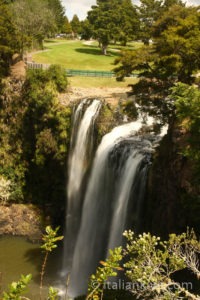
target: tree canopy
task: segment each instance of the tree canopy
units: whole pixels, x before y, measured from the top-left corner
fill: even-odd
[[[98,40],[104,54],[106,54],[107,47],[111,41],[121,41],[124,45],[129,39],[133,39],[136,33],[138,26],[138,20],[136,10],[131,1],[129,0],[123,0],[121,1],[117,0],[113,0],[103,1],[98,0],[97,5],[93,6],[91,10],[88,13],[87,19],[88,19],[92,27],[92,36]]]
[[[17,51],[18,45],[17,40],[16,38],[14,25],[13,25],[11,13],[8,5],[1,3],[0,6],[0,78],[3,76],[7,75],[9,70],[9,65],[13,54],[16,49]]]
[[[15,26],[16,30],[16,34],[19,40],[20,46],[20,51],[23,55],[24,50],[31,47],[34,48],[43,47],[43,39],[48,36],[52,36],[54,34],[62,31],[65,22],[64,9],[61,4],[60,0],[46,0],[42,1],[36,0],[28,0],[30,1],[22,0],[12,2],[11,7],[13,18],[13,22]]]

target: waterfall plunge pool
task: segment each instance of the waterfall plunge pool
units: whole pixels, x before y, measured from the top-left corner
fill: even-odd
[[[40,275],[41,267],[44,255],[40,248],[40,244],[34,244],[28,241],[26,238],[13,236],[5,236],[0,238],[0,298],[3,291],[8,291],[8,285],[14,281],[18,281],[22,275],[32,274],[32,278],[31,282],[28,287],[28,291],[25,295],[32,300],[39,299],[39,291]],[[59,287],[60,279],[60,273],[62,262],[62,247],[60,244],[59,247],[55,249],[53,253],[50,254],[47,262],[47,266],[44,279],[43,300],[47,294],[48,288],[50,286]]]

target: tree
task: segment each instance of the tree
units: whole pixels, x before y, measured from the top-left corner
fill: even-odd
[[[65,9],[62,4],[60,0],[48,0],[48,5],[54,16],[55,21],[56,25],[56,32],[61,33],[63,29],[63,25],[64,26],[66,22]]]
[[[25,49],[32,47],[38,48],[37,47],[43,48],[43,41],[46,36],[56,32],[57,25],[56,20],[56,15],[52,8],[51,10],[47,1],[32,0],[28,1],[24,0],[14,1],[11,6],[13,17],[13,22],[16,28],[16,33],[18,37],[20,44],[20,53],[23,55]]]
[[[74,15],[70,23],[72,30],[72,31],[74,35],[74,37],[77,37],[81,32],[81,23],[77,15]]]
[[[12,21],[12,17],[9,8],[10,7],[6,4],[1,3],[0,6],[0,78],[9,74],[9,67],[11,62],[12,56],[17,49],[18,47],[15,29]]]
[[[92,27],[89,21],[87,20],[89,19],[85,19],[85,20],[81,22],[82,31],[81,34],[81,39],[90,40],[88,39],[92,38],[93,33],[92,31]]]
[[[167,10],[160,19],[155,23],[154,32],[155,51],[160,56],[156,63],[156,67],[160,74],[164,76],[165,78],[169,76],[175,76],[180,81],[187,83],[191,83],[195,79],[191,76],[200,69],[200,64],[200,13],[196,7],[185,7],[177,5],[174,5]]]
[[[155,23],[163,14],[166,11],[173,5],[183,5],[183,4],[181,0],[164,0],[166,1],[158,0],[141,0],[140,2],[140,6],[137,6],[137,9],[140,21],[140,29],[138,33],[138,38],[142,40],[145,45],[148,45],[150,41],[153,37],[153,27]]]
[[[136,11],[131,2],[132,1],[126,0],[121,1],[117,0],[111,0],[105,1],[99,0],[95,6],[92,6],[92,9],[88,13],[87,19],[88,19],[92,27],[93,35],[99,42],[102,49],[103,54],[107,55],[107,47],[111,41],[121,41],[125,45],[128,39],[133,39],[137,30],[138,22]]]
[[[63,24],[61,32],[65,34],[72,34],[72,30],[71,25],[67,17],[65,16],[64,20],[64,24]]]
[[[139,38],[143,41],[145,45],[148,45],[150,40],[152,37],[152,28],[155,21],[159,18],[161,10],[162,1],[160,0],[141,0],[140,2],[140,6],[138,6],[138,10],[140,21],[140,29]]]
[[[174,117],[174,111],[173,102],[171,102],[169,96],[171,92],[170,88],[178,81],[191,84],[195,79],[194,73],[199,71],[200,65],[200,21],[198,8],[194,7],[185,7],[181,5],[174,5],[168,9],[154,25],[153,30],[153,44],[133,51],[123,51],[120,58],[116,59],[115,63],[117,66],[114,70],[119,80],[123,80],[124,76],[130,76],[133,71],[138,72],[140,79],[133,87],[132,93],[135,95],[136,102],[141,105],[144,109],[148,109],[149,113],[160,118],[162,122],[167,122]]]

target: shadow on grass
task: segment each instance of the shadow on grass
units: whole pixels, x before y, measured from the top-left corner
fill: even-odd
[[[93,55],[103,55],[102,50],[97,48],[76,48],[75,51],[81,53]],[[117,53],[114,51],[108,51],[107,56],[119,56],[119,53]]]

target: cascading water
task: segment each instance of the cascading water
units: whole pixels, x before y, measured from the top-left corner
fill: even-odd
[[[74,115],[74,119],[71,146],[71,153],[69,161],[68,197],[67,214],[67,232],[65,238],[65,271],[70,272],[70,281],[68,292],[71,297],[75,297],[85,293],[87,289],[88,278],[95,270],[99,261],[106,258],[109,249],[123,244],[122,236],[123,230],[134,227],[135,232],[140,228],[142,222],[141,215],[146,187],[146,181],[152,150],[152,144],[157,140],[155,135],[149,135],[145,137],[145,133],[144,127],[150,127],[154,124],[154,119],[145,115],[145,119],[141,117],[138,121],[133,122],[116,127],[109,133],[104,136],[96,152],[87,182],[86,190],[83,190],[83,185],[88,169],[88,162],[93,146],[94,123],[101,106],[101,102],[97,100],[89,103],[87,101],[81,102]],[[161,133],[165,134],[164,129]]]
[[[91,159],[93,148],[94,123],[101,107],[101,101],[97,100],[83,100],[79,105],[76,110],[74,115],[73,128],[71,142],[71,151],[68,166],[69,173],[68,177],[67,192],[67,200],[68,198],[67,207],[66,229],[65,242],[65,251],[67,255],[64,258],[64,264],[66,268],[70,268],[70,263],[79,226],[81,213],[82,203],[82,194],[83,184],[84,178],[88,168],[88,163]]]
[[[106,258],[108,249],[120,245],[122,241],[122,233],[130,224],[126,223],[128,219],[135,218],[135,226],[137,226],[137,217],[140,212],[140,208],[143,198],[149,161],[149,154],[152,150],[151,143],[147,140],[134,136],[142,126],[142,120],[123,125],[115,128],[109,133],[103,137],[102,141],[97,150],[93,164],[84,201],[81,224],[76,244],[70,278],[69,294],[73,297],[86,293],[88,277],[96,270],[99,260]],[[153,119],[149,118],[147,122],[148,126],[152,125]],[[134,210],[129,210],[131,205]]]

